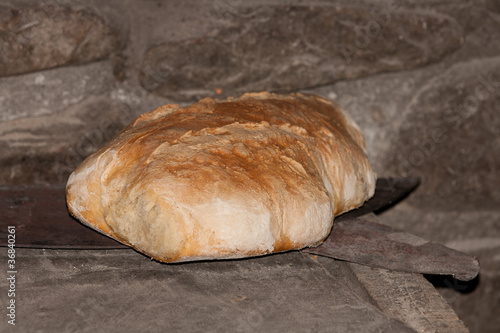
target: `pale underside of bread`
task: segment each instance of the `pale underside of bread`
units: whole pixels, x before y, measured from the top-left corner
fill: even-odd
[[[160,261],[169,262],[248,257],[318,245],[329,235],[335,216],[359,206],[373,195],[376,177],[366,155],[364,139],[356,124],[337,106],[317,96],[299,94],[281,95],[266,93],[253,93],[222,101],[206,98],[195,104],[182,108],[175,104],[166,105],[141,116],[114,139],[86,159],[69,178],[67,186],[67,200],[69,211],[81,222]]]

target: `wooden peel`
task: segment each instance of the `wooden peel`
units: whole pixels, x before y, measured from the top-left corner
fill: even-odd
[[[480,266],[477,258],[449,248],[443,245],[429,241],[404,231],[381,224],[374,212],[384,210],[398,202],[411,193],[420,183],[418,178],[407,178],[403,179],[378,179],[375,196],[361,207],[340,216],[335,219],[332,231],[328,238],[318,247],[302,249],[303,252],[329,257],[373,267],[377,267],[397,271],[439,275],[451,275],[456,279],[462,281],[469,281],[473,279],[479,274]]]
[[[479,264],[477,259],[439,244],[429,242],[418,237],[378,223],[374,213],[393,205],[411,193],[419,185],[419,180],[414,178],[403,179],[378,179],[375,196],[361,207],[337,217],[334,222],[333,231],[323,244],[315,248],[309,248],[301,251],[367,265],[401,271],[434,274],[454,275],[457,279],[466,281],[474,278],[479,273]],[[0,186],[0,246],[7,246],[7,238],[8,226],[16,226],[16,247],[59,249],[124,249],[126,246],[87,227],[74,220],[67,212],[65,197],[65,185]]]
[[[336,222],[330,236],[319,247],[303,249],[303,252],[320,255],[368,266],[383,268],[396,271],[441,275],[452,275],[456,280],[469,281],[475,278],[479,272],[479,261],[475,258],[437,243],[431,242],[411,234],[379,223],[375,214],[370,213],[359,217],[349,218]]]
[[[0,246],[7,246],[7,226],[16,226],[16,247],[58,249],[111,249],[126,248],[128,247],[83,225],[71,217],[67,211],[64,184],[53,184],[49,185],[37,185],[0,187]]]

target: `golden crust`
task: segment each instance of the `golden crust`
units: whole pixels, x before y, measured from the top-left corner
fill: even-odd
[[[281,95],[266,93],[254,93],[221,101],[207,98],[182,109],[176,104],[167,105],[141,116],[108,144],[87,158],[70,177],[67,187],[67,200],[69,211],[82,222],[158,260],[167,262],[245,257],[317,245],[326,238],[332,226],[334,216],[359,206],[374,193],[375,175],[366,156],[363,136],[353,121],[337,106],[317,96],[299,94]]]

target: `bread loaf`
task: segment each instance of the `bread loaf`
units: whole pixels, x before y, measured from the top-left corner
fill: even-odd
[[[373,195],[376,177],[366,156],[364,139],[357,125],[339,107],[320,97],[302,94],[281,95],[266,93],[252,93],[221,101],[206,98],[192,105],[182,108],[175,104],[166,105],[141,116],[110,142],[87,158],[71,175],[67,184],[67,203],[70,213],[83,223],[155,259],[165,262],[236,258],[260,255],[318,245],[327,237],[332,227],[334,216],[357,207]]]

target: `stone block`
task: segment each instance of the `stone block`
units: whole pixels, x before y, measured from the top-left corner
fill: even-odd
[[[108,57],[117,45],[114,31],[101,17],[89,10],[74,10],[68,7],[42,4],[35,5],[1,4],[0,9],[0,76],[6,76],[32,72],[65,65],[87,63]]]
[[[113,137],[140,114],[151,110],[166,103],[166,100],[145,94],[143,89],[115,82],[111,61],[101,61],[85,65],[52,69],[23,75],[0,78],[0,90],[4,93],[0,98],[0,164],[0,184],[46,183],[64,183],[71,172],[91,153]]]
[[[331,83],[339,80],[357,78],[381,72],[406,70],[435,62],[458,49],[463,44],[463,34],[460,25],[452,18],[442,14],[404,10],[395,2],[373,8],[359,7],[305,6],[259,6],[243,8],[234,15],[237,19],[228,26],[199,38],[167,42],[149,49],[145,56],[140,76],[142,86],[149,91],[177,100],[192,100],[202,97],[219,95],[223,96],[234,95],[249,91],[287,91],[303,89]]]
[[[412,97],[399,119],[400,126],[398,136],[390,152],[384,157],[386,170],[400,176],[420,176],[423,180],[422,187],[413,198],[413,203],[421,207],[439,209],[497,209],[500,205],[500,178],[498,177],[500,168],[500,96],[500,57],[474,60],[454,65],[422,84]]]

